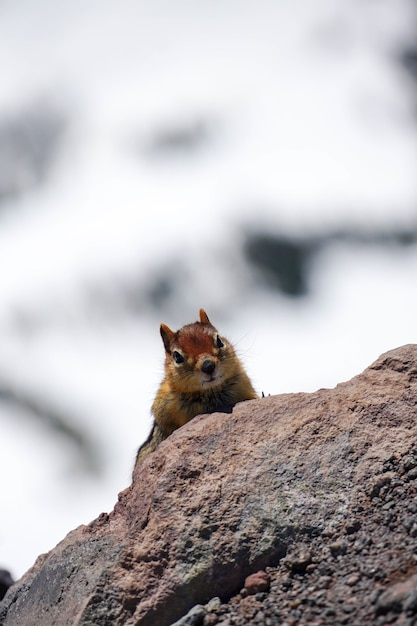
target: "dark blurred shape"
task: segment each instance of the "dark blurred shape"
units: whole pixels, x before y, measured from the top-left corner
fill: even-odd
[[[78,461],[77,466],[80,466],[88,472],[92,474],[99,474],[102,469],[96,444],[90,440],[86,432],[80,430],[74,425],[74,421],[69,414],[59,411],[51,406],[44,400],[39,400],[32,397],[28,393],[21,390],[17,391],[4,382],[0,382],[0,403],[6,403],[24,411],[30,416],[39,420],[42,425],[62,436],[73,445],[78,455]]]
[[[273,289],[293,297],[306,295],[308,291],[308,271],[311,261],[311,256],[315,249],[315,243],[311,241],[298,239],[280,235],[275,236],[264,233],[256,233],[248,236],[244,247],[244,254],[247,260],[258,269],[268,285]]]
[[[153,284],[149,289],[147,295],[153,308],[159,309],[163,308],[166,302],[173,296],[174,292],[174,276],[160,276]]]
[[[148,283],[145,294],[145,298],[155,310],[162,310],[171,304],[175,304],[179,295],[183,291],[185,286],[191,283],[192,278],[184,263],[178,259],[172,259],[170,263],[154,272],[152,276],[152,280]]]
[[[204,119],[192,119],[186,122],[178,122],[165,125],[157,129],[149,136],[144,141],[144,151],[148,157],[155,158],[165,158],[193,154],[203,149],[213,137],[214,129],[212,123]]]
[[[290,297],[306,296],[310,292],[309,279],[310,269],[317,253],[329,245],[336,243],[367,247],[376,246],[386,249],[396,247],[408,247],[417,243],[417,225],[408,228],[398,229],[394,228],[382,230],[361,228],[343,228],[320,235],[297,237],[280,233],[255,232],[247,234],[243,247],[243,253],[246,260],[258,271],[264,282],[268,287]]]
[[[416,81],[417,79],[417,47],[412,48],[410,47],[403,52],[400,57],[400,60],[403,65],[411,74]]]
[[[205,302],[206,293],[213,297],[213,283],[220,280],[217,285],[218,294],[231,283],[236,297],[253,287],[251,280],[247,280],[248,267],[255,269],[258,282],[262,287],[291,298],[301,299],[309,295],[312,289],[310,281],[314,264],[319,253],[329,246],[343,246],[353,254],[360,249],[378,248],[388,253],[417,245],[417,225],[411,224],[400,228],[394,224],[390,227],[348,225],[312,234],[301,232],[295,234],[279,231],[267,226],[260,228],[258,223],[256,227],[244,226],[242,245],[239,236],[230,238],[226,246],[214,252],[204,245],[197,250],[193,247],[189,250],[182,239],[179,244],[162,262],[159,250],[125,274],[101,277],[84,283],[74,307],[75,299],[38,302],[16,306],[10,313],[8,322],[14,330],[28,337],[59,327],[85,325],[114,325],[123,319],[158,313],[180,320],[194,308],[196,297]],[[220,298],[217,303],[218,308],[227,307]]]
[[[406,247],[417,243],[417,226],[411,226],[403,228],[382,229],[378,230],[378,228],[373,229],[359,228],[341,228],[317,238],[317,242],[320,248],[330,243],[337,242],[345,242],[349,244],[368,246],[376,246],[384,248],[393,247]]]
[[[132,316],[136,317],[144,314],[180,308],[179,304],[192,287],[196,275],[187,264],[188,259],[171,258],[165,266],[160,263],[138,268],[135,273],[130,272],[128,276],[106,277],[104,281],[89,282],[85,284],[76,307],[71,303],[67,310],[64,302],[46,302],[42,304],[16,306],[12,309],[9,321],[14,330],[24,337],[30,337],[42,332],[46,332],[55,327],[91,324],[97,329],[97,324],[113,324],[118,320]],[[0,382],[0,402],[1,400],[1,380]]]
[[[14,581],[9,571],[4,569],[0,569],[0,600],[2,600],[7,592],[8,588],[14,584]]]
[[[128,281],[124,281],[119,285],[118,296],[123,303],[123,308],[128,311],[140,314],[150,309],[156,311],[165,310],[172,305],[178,304],[179,297],[185,286],[192,282],[192,277],[187,270],[184,262],[177,258],[171,258],[167,264],[161,265],[152,268],[147,271],[144,279],[143,271],[138,271],[136,275]]]
[[[11,116],[3,115],[0,119],[0,203],[15,197],[43,183],[46,179],[52,165],[67,122],[64,115],[51,107],[42,103],[38,103]]]

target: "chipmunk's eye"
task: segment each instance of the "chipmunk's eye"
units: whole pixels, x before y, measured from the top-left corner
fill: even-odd
[[[174,351],[173,354],[174,361],[178,364],[180,364],[184,362],[184,358],[182,354],[177,351]]]
[[[224,347],[224,344],[219,335],[216,336],[216,341],[215,341],[217,348],[221,349],[222,348]]]

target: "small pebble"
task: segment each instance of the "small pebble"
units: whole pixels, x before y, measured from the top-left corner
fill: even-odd
[[[217,610],[220,606],[221,605],[221,601],[219,597],[213,597],[205,606],[206,610],[209,612],[213,612]]]
[[[350,535],[355,533],[361,528],[361,524],[359,520],[351,520],[347,522],[345,526],[345,530],[346,534]]]
[[[303,574],[312,561],[312,557],[310,551],[302,551],[293,556],[289,561],[292,573]]]
[[[338,541],[335,541],[329,545],[330,551],[333,556],[342,555],[346,554],[347,548],[348,546],[346,542],[342,540]]]
[[[284,590],[291,588],[293,584],[293,581],[288,577],[283,577],[281,580],[281,585]]]
[[[346,584],[350,586],[352,586],[356,585],[359,581],[361,577],[359,573],[354,573],[346,580]]]
[[[332,582],[332,578],[329,576],[321,576],[318,581],[318,585],[317,583],[318,588],[323,589],[327,589],[330,585]]]
[[[254,619],[255,623],[264,623],[265,617],[264,613],[262,611],[258,611]]]
[[[255,594],[255,599],[261,602],[264,601],[267,596],[267,593],[263,592],[259,592]]]
[[[248,595],[254,595],[261,592],[269,591],[270,587],[270,575],[262,570],[251,575],[246,578],[244,587]]]
[[[413,480],[417,479],[417,467],[414,468],[407,472],[407,479],[409,480]]]
[[[204,606],[200,605],[195,605],[188,613],[170,626],[198,626],[203,624],[204,619],[206,615],[206,610]]]
[[[393,472],[385,472],[387,473],[377,476],[372,485],[369,491],[370,498],[377,498],[380,492],[383,487],[390,484],[393,477]]]
[[[410,455],[406,455],[402,460],[402,464],[405,470],[407,471],[412,469],[416,467],[417,465],[417,459]]]

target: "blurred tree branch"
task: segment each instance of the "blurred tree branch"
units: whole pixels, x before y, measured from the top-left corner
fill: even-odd
[[[0,203],[5,203],[44,182],[53,164],[59,144],[68,121],[65,115],[49,105],[42,102],[38,102],[9,116],[3,114],[0,118]]]
[[[74,420],[68,413],[61,411],[54,407],[44,400],[40,400],[21,390],[18,391],[6,383],[0,381],[0,402],[23,411],[29,416],[38,420],[46,428],[70,442],[74,447],[82,464],[86,471],[93,474],[97,474],[101,473],[102,467],[96,444],[90,440],[86,433],[74,425]]]

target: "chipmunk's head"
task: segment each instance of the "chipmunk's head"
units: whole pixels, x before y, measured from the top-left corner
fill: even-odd
[[[200,321],[186,325],[176,332],[172,331],[167,325],[161,324],[160,330],[166,353],[165,368],[173,390],[186,393],[190,393],[213,389],[224,384],[225,379],[232,374],[231,369],[235,361],[233,347],[224,337],[220,336],[217,330],[211,323],[205,311],[200,308]]]

